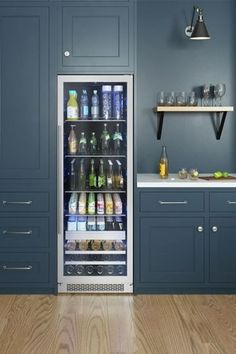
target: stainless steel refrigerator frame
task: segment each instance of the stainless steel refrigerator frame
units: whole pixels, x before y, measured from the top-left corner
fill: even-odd
[[[133,75],[58,75],[58,128],[58,191],[57,195],[58,211],[58,290],[59,293],[133,293],[133,97],[134,93],[133,88]],[[64,275],[64,187],[64,84],[69,82],[84,82],[111,83],[122,82],[127,83],[127,162],[127,229],[126,233],[127,245],[127,276],[68,276]]]

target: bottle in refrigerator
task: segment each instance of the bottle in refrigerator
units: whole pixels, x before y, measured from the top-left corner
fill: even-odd
[[[82,92],[80,100],[80,115],[81,119],[88,119],[89,114],[88,103],[88,97],[87,90],[83,89]]]
[[[114,273],[114,266],[113,265],[109,265],[108,267],[107,265],[107,274],[109,275],[113,275]]]
[[[94,161],[95,160],[91,159],[91,163],[89,177],[89,188],[91,189],[95,189],[97,186],[97,178],[94,167]]]
[[[102,115],[103,119],[110,119],[112,115],[112,87],[109,85],[103,85],[102,88]]]
[[[77,265],[75,268],[75,273],[78,275],[83,275],[84,271],[84,266],[82,265]]]
[[[94,119],[98,119],[99,117],[99,98],[97,92],[97,90],[93,90],[92,100],[91,111],[91,118]]]
[[[122,133],[120,131],[120,126],[118,122],[116,125],[116,130],[114,134],[113,135],[113,146],[114,152],[115,154],[119,154],[121,153],[123,137],[122,138]]]
[[[119,275],[123,275],[125,273],[125,269],[124,266],[120,265],[119,264],[116,268],[116,273]]]
[[[102,275],[104,272],[104,267],[101,265],[100,265],[96,267],[96,270],[98,275]]]
[[[99,240],[92,240],[91,243],[91,248],[93,251],[97,251],[100,250],[101,246],[101,241]]]
[[[71,129],[68,137],[68,150],[69,154],[76,154],[78,146],[78,144],[74,128],[75,128],[75,125],[71,125]]]
[[[117,216],[115,218],[115,229],[118,231],[122,231],[124,228],[124,224],[122,218],[123,217]]]
[[[161,179],[165,179],[168,178],[168,158],[166,148],[166,146],[162,146],[162,150],[159,163],[159,171],[160,177]]]
[[[97,150],[97,141],[96,137],[95,132],[92,132],[91,138],[89,142],[89,150],[91,154],[96,154]]]
[[[86,274],[89,275],[93,275],[94,271],[94,267],[91,265],[90,265],[86,267]]]
[[[107,179],[107,188],[108,190],[112,190],[114,186],[114,181],[113,168],[113,164],[111,160],[108,160],[108,166],[109,164],[108,168],[107,175],[106,181]]]
[[[65,274],[69,275],[73,275],[74,273],[74,266],[73,265],[69,265],[65,267]]]
[[[77,219],[77,230],[80,231],[86,231],[87,219],[85,216],[78,216]],[[86,212],[86,208],[85,206],[85,210]]]
[[[97,214],[99,215],[103,215],[105,210],[104,199],[103,195],[102,193],[98,193],[97,196]]]
[[[123,86],[121,85],[115,85],[113,88],[113,115],[115,119],[122,119],[123,117]]]
[[[113,194],[113,198],[114,212],[117,215],[121,215],[122,213],[122,202],[119,194],[118,193],[114,193],[116,194]]]
[[[78,194],[76,193],[72,193],[69,200],[69,214],[76,214],[77,210],[78,196]]]
[[[97,216],[97,230],[100,231],[105,231],[105,220],[104,216]]]
[[[115,229],[115,225],[114,220],[112,216],[107,216],[106,219],[106,230],[109,231],[114,231]]]
[[[77,94],[76,90],[69,90],[69,99],[67,103],[67,119],[78,119],[79,115],[79,112],[77,98]]]
[[[85,215],[86,213],[86,193],[81,193],[79,198],[78,207],[78,213],[81,215]],[[79,221],[82,222],[81,218]]]
[[[88,214],[93,215],[94,215],[96,211],[95,200],[95,194],[92,192],[90,192],[88,198]]]
[[[105,210],[107,215],[112,215],[113,213],[113,202],[112,197],[110,193],[106,193],[105,196]]]
[[[78,173],[78,189],[82,191],[86,190],[86,177],[84,165],[84,161],[82,158],[80,162],[80,167]]]
[[[84,132],[81,132],[81,136],[80,137],[78,150],[80,154],[86,154],[87,150],[87,140]]]
[[[122,170],[122,165],[120,161],[118,160],[116,160],[117,164],[117,170],[115,176],[115,186],[117,189],[121,189],[121,191],[124,187],[124,180]]]
[[[110,151],[110,135],[108,131],[107,130],[107,125],[105,122],[103,131],[101,135],[101,148],[102,154],[108,154]]]
[[[102,246],[104,251],[111,251],[113,248],[113,242],[110,240],[103,240],[102,242]]]
[[[67,226],[67,230],[70,231],[76,231],[77,229],[77,220],[76,216],[70,216],[68,217]]]
[[[76,189],[76,178],[74,166],[75,160],[74,158],[71,162],[70,174],[69,179],[69,186],[71,191],[77,190]]]
[[[101,189],[105,188],[106,178],[105,180],[104,166],[103,159],[100,159],[99,169],[98,180],[98,188]]]
[[[96,220],[95,216],[88,216],[87,221],[87,231],[96,231]]]

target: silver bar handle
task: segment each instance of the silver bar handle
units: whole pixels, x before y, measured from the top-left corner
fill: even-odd
[[[31,265],[24,267],[9,267],[5,265],[3,265],[2,268],[7,271],[8,270],[25,270],[23,271],[31,270],[33,267]]]
[[[31,200],[27,201],[9,201],[3,200],[2,203],[4,205],[12,204],[23,205],[31,205],[32,203],[32,201]]]
[[[24,231],[13,231],[3,230],[2,233],[5,234],[20,235],[30,235],[32,234],[32,230]]]
[[[160,200],[158,201],[160,205],[184,205],[188,204],[188,201],[184,200],[185,201],[162,201]]]
[[[236,204],[236,201],[231,201],[229,200],[226,202],[230,205]]]

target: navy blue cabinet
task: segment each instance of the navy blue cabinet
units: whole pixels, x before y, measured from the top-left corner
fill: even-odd
[[[108,2],[105,4],[92,4],[76,3],[76,6],[62,6],[60,9],[59,21],[60,33],[62,33],[62,38],[59,34],[59,64],[60,70],[66,71],[89,72],[125,72],[133,70],[133,47],[134,43],[133,34],[133,4],[127,4],[123,1],[114,3]]]
[[[140,217],[140,280],[143,282],[165,283],[192,282],[202,282],[204,277],[203,263],[204,245],[204,236],[203,232],[204,218],[191,218],[151,217]]]

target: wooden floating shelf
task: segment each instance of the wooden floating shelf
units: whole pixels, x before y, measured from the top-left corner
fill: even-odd
[[[157,139],[160,140],[161,138],[163,124],[164,118],[164,114],[169,112],[170,113],[183,113],[187,112],[192,113],[216,113],[220,117],[221,114],[221,120],[219,125],[218,126],[215,122],[215,127],[216,139],[219,140],[221,136],[223,129],[227,113],[229,112],[233,112],[235,107],[231,106],[158,106],[154,108],[154,112],[157,113],[159,117],[157,135]]]

